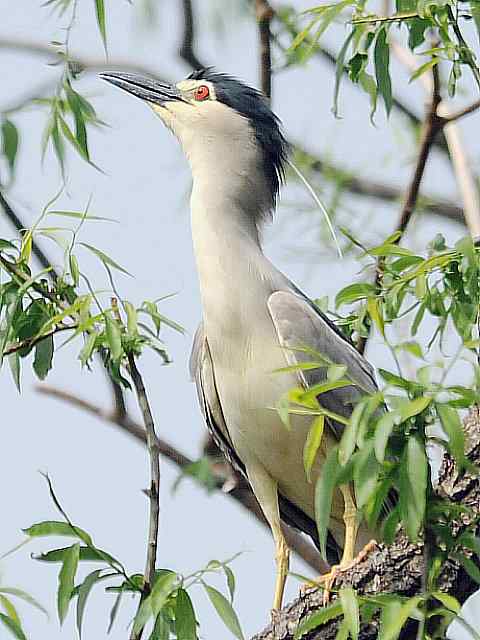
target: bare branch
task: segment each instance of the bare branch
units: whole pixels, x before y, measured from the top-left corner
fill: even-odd
[[[78,71],[91,71],[96,72],[102,70],[114,70],[123,69],[159,78],[166,80],[168,74],[163,75],[156,70],[146,65],[136,63],[131,60],[120,58],[106,61],[100,58],[96,58],[79,55],[74,57],[70,62],[78,67]],[[39,57],[45,58],[51,62],[62,62],[66,59],[54,47],[33,41],[21,40],[14,40],[6,38],[0,38],[0,49],[23,52],[29,54]]]
[[[450,123],[458,120],[462,118],[467,115],[472,114],[480,108],[480,100],[478,100],[454,113],[452,113],[443,116],[446,121]]]
[[[465,115],[472,113],[480,107],[480,101],[476,101],[458,112],[453,112],[451,106],[443,100],[438,106],[437,113],[442,125],[442,129],[446,140],[458,187],[462,197],[464,219],[473,238],[477,237],[480,233],[480,205],[477,181],[474,175],[463,144],[457,120]],[[416,70],[417,62],[414,55],[397,41],[393,39],[391,43],[392,49],[399,60],[412,72]],[[433,87],[433,74],[422,74],[419,79],[427,93],[431,94]]]
[[[88,401],[70,393],[44,384],[35,387],[38,392],[65,402],[112,424],[144,445],[146,444],[146,433],[143,427],[131,419],[128,415],[120,416],[114,411],[109,411],[101,408]],[[315,571],[325,571],[327,567],[320,557],[319,553],[306,537],[294,529],[285,525],[283,529],[289,547]],[[269,530],[268,526],[256,499],[246,481],[237,475],[233,484],[229,482],[230,488],[228,492],[223,492],[225,496],[234,500],[251,514]],[[157,437],[157,449],[160,455],[173,463],[181,469],[193,464],[193,460],[186,456],[164,440]],[[215,465],[212,470],[215,477],[217,490],[222,491],[227,480],[232,480],[225,474],[223,465]]]
[[[21,235],[26,228],[24,224],[13,209],[4,195],[3,191],[0,188],[0,204],[7,218],[17,231]],[[42,268],[47,269],[51,267],[51,262],[43,251],[36,242],[32,242],[32,254],[36,257]],[[51,268],[50,275],[54,281],[57,277],[57,274],[53,268]]]
[[[255,0],[256,19],[258,24],[260,53],[260,85],[263,92],[268,99],[271,100],[272,82],[272,70],[271,47],[271,36],[270,25],[275,13],[267,0]]]
[[[431,101],[426,116],[422,131],[417,159],[413,175],[409,186],[406,192],[398,224],[395,230],[402,232],[394,243],[399,243],[409,223],[417,204],[421,184],[425,170],[427,161],[431,151],[436,136],[443,126],[443,120],[437,115],[437,110],[441,100],[438,71],[437,67],[433,67],[433,85]],[[378,289],[381,285],[383,276],[383,270],[384,262],[382,258],[378,258],[375,279],[375,284]],[[357,343],[357,348],[360,353],[364,353],[369,337],[361,336]]]
[[[72,324],[68,325],[60,325],[49,331],[38,336],[23,340],[17,343],[15,343],[5,348],[2,355],[7,356],[14,353],[26,348],[31,349],[37,344],[42,341],[46,338],[53,336],[59,333],[64,331],[73,330],[77,328],[77,324]]]
[[[356,195],[378,199],[389,203],[400,202],[404,194],[398,187],[393,186],[355,175],[351,171],[333,163],[329,160],[325,160],[313,155],[297,144],[292,142],[292,146],[306,158],[308,168],[312,171],[321,173],[324,177],[334,179],[346,190]],[[420,194],[416,205],[425,212],[443,217],[460,223],[464,222],[463,209],[451,201],[424,194]]]
[[[150,487],[148,493],[150,507],[149,512],[149,528],[147,544],[147,555],[144,576],[144,584],[141,601],[150,593],[155,575],[159,524],[159,499],[160,477],[159,452],[157,446],[157,438],[152,414],[141,374],[137,368],[134,355],[129,352],[128,357],[128,369],[134,385],[138,402],[142,415],[145,427],[147,448],[150,465]],[[137,633],[132,630],[130,640],[139,640],[142,632]]]
[[[179,51],[180,57],[194,70],[201,68],[205,66],[198,58],[195,51],[196,45],[196,38],[195,23],[193,11],[192,0],[182,0],[184,23],[183,39]]]

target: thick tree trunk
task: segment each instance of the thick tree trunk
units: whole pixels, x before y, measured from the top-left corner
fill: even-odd
[[[361,594],[397,593],[406,596],[412,596],[420,592],[423,568],[423,544],[410,544],[404,533],[400,532],[392,545],[388,546],[381,544],[355,567],[339,576],[335,584],[335,589],[345,585],[351,585]],[[256,635],[251,640],[292,640],[299,623],[322,606],[322,590],[311,590],[287,606],[277,614],[275,623]],[[478,478],[468,474],[459,475],[450,457],[445,455],[442,464],[436,489],[439,494],[471,508],[476,517],[480,518],[480,484]],[[450,560],[444,566],[440,579],[440,589],[453,595],[462,603],[477,590],[478,586],[458,563]],[[467,455],[473,463],[480,464],[480,413],[477,407],[471,410],[464,423],[466,438]],[[338,620],[333,620],[302,636],[302,640],[334,640],[338,629]],[[371,624],[362,626],[359,638],[363,640],[374,640],[378,634],[378,620],[374,620]],[[412,620],[412,626],[405,628],[401,636],[405,640],[412,638],[413,629],[415,624]],[[451,525],[456,531],[467,523],[464,515],[462,522],[456,522]]]

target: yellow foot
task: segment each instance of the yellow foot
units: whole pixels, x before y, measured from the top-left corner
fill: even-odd
[[[330,598],[331,591],[338,576],[339,575],[351,569],[362,561],[377,547],[377,543],[375,540],[371,540],[357,555],[353,560],[332,566],[329,572],[324,574],[313,580],[303,584],[300,589],[300,594],[303,596],[308,591],[312,589],[321,587],[323,590],[323,606],[328,605]]]

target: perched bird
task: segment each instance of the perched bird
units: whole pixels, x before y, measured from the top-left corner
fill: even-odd
[[[191,198],[192,235],[200,284],[203,318],[195,337],[190,364],[205,421],[222,451],[238,470],[245,474],[272,530],[276,551],[277,573],[273,608],[281,607],[290,554],[280,527],[281,518],[317,540],[314,507],[315,483],[329,449],[338,443],[343,425],[328,418],[310,480],[306,477],[302,455],[312,416],[292,415],[290,429],[286,429],[274,407],[293,386],[306,388],[325,379],[325,369],[277,371],[311,358],[303,346],[318,352],[330,362],[347,366],[352,385],[321,394],[321,406],[348,418],[362,393],[372,393],[377,390],[372,367],[321,311],[267,259],[262,250],[260,231],[274,210],[287,159],[288,147],[278,120],[261,93],[230,76],[210,69],[197,70],[186,79],[174,85],[128,73],[103,73],[101,78],[147,102],[181,143],[194,177]],[[342,485],[334,491],[329,528],[331,547],[343,551],[340,566],[345,567],[372,537],[365,525],[359,522],[352,485]]]

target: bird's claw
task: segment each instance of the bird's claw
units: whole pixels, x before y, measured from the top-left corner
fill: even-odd
[[[311,581],[306,582],[300,586],[300,594],[303,598],[310,590],[321,588],[323,589],[323,594],[322,603],[324,607],[328,605],[332,589],[338,576],[339,575],[351,569],[362,561],[378,546],[376,540],[372,540],[364,546],[354,559],[344,564],[332,565],[330,571]]]

